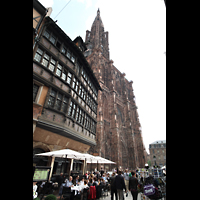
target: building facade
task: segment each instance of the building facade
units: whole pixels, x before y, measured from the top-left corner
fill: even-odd
[[[161,167],[166,165],[166,140],[158,140],[160,141],[156,141],[150,144],[149,143],[150,158],[151,162],[151,166],[155,166],[153,165],[159,166]]]
[[[68,148],[74,150],[84,153],[88,151],[90,147],[96,145],[96,131],[97,117],[98,95],[98,90],[101,89],[97,79],[96,79],[90,66],[85,58],[83,52],[87,49],[81,37],[77,37],[73,42],[49,16],[46,16],[38,34],[39,36],[36,41],[34,39],[33,56],[33,155],[39,153]],[[66,172],[62,159],[55,158],[53,174],[58,174],[61,172]],[[34,157],[33,161],[33,165],[48,165],[52,161],[48,158],[38,158]],[[79,171],[82,169],[83,163],[80,161],[75,161],[72,170]],[[70,159],[66,162],[70,165]]]
[[[113,61],[109,57],[109,39],[108,41],[109,33],[104,31],[104,26],[101,18],[99,8],[97,14],[93,23],[90,32],[88,29],[86,32],[85,42],[87,49],[84,54],[94,73],[102,89],[98,94],[97,124],[96,139],[97,145],[90,148],[89,152],[93,153],[116,162],[118,167],[133,169],[137,167],[144,167],[146,162],[145,149],[142,136],[141,127],[138,115],[137,108],[135,101],[135,97],[132,86],[133,81],[128,81],[125,77],[125,73],[121,73],[113,64]]]

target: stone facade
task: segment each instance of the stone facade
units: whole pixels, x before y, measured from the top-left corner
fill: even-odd
[[[152,166],[156,165],[161,167],[166,165],[166,140],[158,140],[160,141],[156,141],[150,144],[149,143],[150,158],[151,162],[151,166]]]
[[[97,14],[90,31],[86,30],[86,35],[85,42],[87,49],[84,54],[94,73],[102,89],[98,94],[97,124],[96,139],[96,146],[91,147],[89,153],[94,153],[116,162],[118,167],[133,169],[137,167],[144,167],[146,161],[145,150],[141,131],[141,127],[138,116],[137,107],[134,98],[135,98],[132,86],[133,81],[128,81],[125,77],[125,73],[121,73],[113,64],[113,61],[109,59],[109,53],[108,32],[104,32],[104,26],[100,16],[100,12],[98,9]]]

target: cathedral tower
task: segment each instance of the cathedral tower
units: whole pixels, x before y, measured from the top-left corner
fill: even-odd
[[[100,16],[100,12],[98,8],[96,19],[95,17],[95,19],[92,25],[91,31],[86,30],[86,36],[85,40],[88,50],[88,55],[91,54],[92,50],[95,49],[101,49],[101,52],[104,57],[108,59],[109,59],[109,55],[108,32],[104,32],[104,26],[102,20]]]
[[[128,81],[125,77],[125,73],[121,73],[113,64],[113,61],[109,57],[109,53],[108,32],[104,32],[104,26],[100,15],[100,11],[98,8],[97,14],[91,28],[91,31],[87,30],[86,33],[85,43],[87,47],[87,51],[83,52],[94,73],[103,91],[98,91],[97,125],[96,132],[96,146],[90,148],[90,153],[97,153],[104,158],[109,159],[117,163],[117,167],[133,169],[137,167],[144,167],[146,161],[145,158],[145,152],[138,113],[132,86],[133,81]]]

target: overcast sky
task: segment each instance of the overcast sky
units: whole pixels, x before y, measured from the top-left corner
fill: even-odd
[[[144,143],[147,151],[149,154],[149,144],[157,140],[166,140],[166,54],[166,9],[164,0],[80,0],[38,0],[46,7],[52,7],[53,10],[50,17],[54,20],[58,20],[57,23],[64,32],[73,40],[80,35],[85,42],[85,36],[86,30],[90,30],[97,13],[98,7],[100,10],[100,15],[104,25],[104,31],[109,31],[109,41],[110,57],[114,62],[115,67],[126,74],[126,78],[133,81],[133,87],[136,100],[136,104],[138,108],[139,119],[141,124]],[[57,17],[56,16],[69,1],[69,3]]]

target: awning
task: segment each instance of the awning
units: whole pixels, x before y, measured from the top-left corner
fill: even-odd
[[[68,158],[79,159],[83,158],[83,157],[82,153],[80,153],[76,151],[69,149],[62,149],[62,150],[47,152],[45,153],[35,154],[35,156],[48,156],[57,157]]]
[[[103,158],[99,156],[95,156],[85,153],[80,153],[76,151],[69,149],[62,149],[62,150],[47,152],[45,153],[35,154],[35,156],[47,156],[58,157],[75,159],[80,160],[85,160],[86,158],[86,162],[89,163],[98,163],[96,162],[100,163],[111,164],[116,164],[116,163],[107,159]]]

